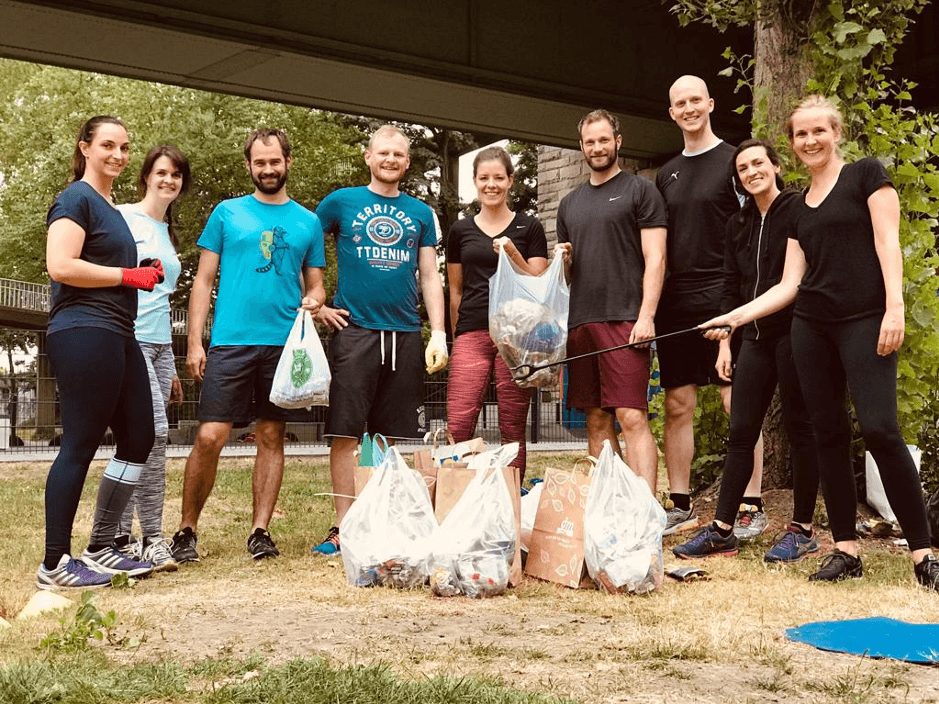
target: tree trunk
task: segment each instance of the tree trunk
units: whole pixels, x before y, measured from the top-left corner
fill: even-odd
[[[754,107],[753,122],[758,134],[772,137],[785,134],[785,124],[794,106],[803,96],[806,83],[813,73],[808,38],[818,13],[814,0],[763,0],[759,5],[759,16],[754,29]],[[789,443],[782,425],[781,405],[776,393],[763,425],[764,459],[763,489],[791,487],[791,470],[789,460]]]

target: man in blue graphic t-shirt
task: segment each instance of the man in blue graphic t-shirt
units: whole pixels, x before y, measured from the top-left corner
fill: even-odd
[[[203,382],[198,411],[199,427],[186,467],[180,529],[173,537],[172,551],[177,563],[199,561],[195,532],[198,519],[214,484],[219,456],[233,427],[244,427],[257,418],[255,433],[257,447],[253,483],[253,524],[246,546],[255,560],[279,555],[267,528],[276,503],[283,474],[285,422],[296,413],[274,406],[269,400],[274,373],[299,306],[316,313],[326,298],[321,277],[325,259],[322,229],[317,216],[288,197],[285,186],[291,162],[291,145],[282,130],[260,129],[251,133],[245,145],[245,165],[255,185],[255,193],[221,202],[212,213],[197,243],[202,250],[190,298],[187,366],[192,377]],[[209,353],[204,351],[202,336],[217,275],[218,287]]]
[[[337,237],[338,283],[332,307],[322,306],[316,318],[336,331],[329,345],[332,380],[325,434],[331,438],[330,467],[338,526],[351,504],[354,487],[354,450],[364,430],[391,438],[415,438],[423,431],[421,338],[418,305],[418,278],[433,332],[423,358],[428,374],[444,368],[448,360],[444,327],[444,297],[436,259],[437,235],[432,211],[424,204],[398,190],[409,164],[409,141],[398,128],[385,124],[372,135],[364,155],[372,176],[368,186],[340,189],[325,197],[316,210],[325,232]],[[323,542],[312,549],[318,554],[336,554],[339,550],[339,531],[333,526]]]

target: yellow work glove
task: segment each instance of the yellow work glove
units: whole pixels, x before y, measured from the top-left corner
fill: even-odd
[[[441,370],[447,365],[449,357],[446,344],[446,332],[439,330],[433,330],[431,333],[431,338],[425,350],[425,361],[427,374],[431,374]]]

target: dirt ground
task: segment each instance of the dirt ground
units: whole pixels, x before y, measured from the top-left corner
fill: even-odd
[[[837,585],[807,583],[816,560],[780,568],[762,563],[762,554],[791,512],[791,492],[771,491],[764,497],[773,523],[764,538],[737,557],[702,561],[712,579],[689,584],[667,580],[661,591],[646,597],[611,596],[590,590],[570,590],[528,578],[505,596],[484,600],[434,598],[427,590],[358,589],[348,585],[341,558],[314,558],[309,555],[309,535],[285,537],[279,559],[255,563],[245,554],[242,538],[224,543],[207,527],[199,546],[204,561],[142,581],[133,589],[99,591],[101,610],[113,609],[120,619],[112,638],[142,641],[137,648],[100,645],[115,662],[174,661],[187,665],[218,658],[244,659],[254,657],[274,666],[295,658],[324,657],[333,665],[386,664],[403,677],[443,675],[495,679],[515,688],[588,702],[699,702],[939,702],[939,667],[912,665],[823,652],[785,640],[785,628],[813,621],[880,615],[915,622],[939,623],[939,597],[914,585],[905,563],[900,574],[891,540],[865,541],[865,579]],[[34,643],[57,624],[52,616],[23,627],[19,642]],[[235,511],[218,496],[207,511],[221,526]],[[696,501],[702,520],[709,520],[717,500],[707,494]],[[666,566],[672,563],[670,548],[688,535],[666,539]],[[179,516],[178,494],[168,502],[167,515]],[[8,603],[20,607],[30,595],[26,591]],[[223,686],[225,681],[213,681],[205,687]],[[26,584],[25,571],[14,583]],[[0,469],[0,481],[11,473]],[[88,532],[84,523],[75,532]]]
[[[513,687],[591,702],[718,702],[939,701],[939,668],[907,665],[827,653],[783,639],[785,626],[865,611],[915,620],[917,605],[897,603],[880,609],[869,601],[902,602],[911,587],[886,589],[878,595],[854,594],[839,585],[821,587],[836,603],[818,613],[803,573],[794,578],[770,568],[755,579],[743,574],[732,559],[705,562],[714,579],[693,584],[667,583],[661,593],[645,598],[612,597],[595,592],[574,591],[528,580],[505,597],[487,600],[437,599],[428,593],[354,589],[346,584],[341,559],[294,559],[285,574],[282,564],[254,564],[246,558],[233,557],[231,571],[205,582],[199,565],[186,566],[179,574],[158,576],[130,594],[115,593],[114,609],[138,616],[123,621],[128,636],[148,635],[133,659],[194,661],[220,657],[243,658],[255,652],[272,664],[298,657],[322,656],[337,664],[390,664],[404,676],[446,675],[500,678]],[[768,508],[773,516],[787,516],[791,506],[790,493],[768,492]],[[925,620],[939,622],[939,602]],[[792,622],[790,609],[800,615]]]

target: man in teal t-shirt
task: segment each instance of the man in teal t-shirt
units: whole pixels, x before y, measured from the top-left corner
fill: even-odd
[[[419,280],[432,331],[424,357],[428,374],[445,368],[448,358],[444,328],[443,291],[436,260],[437,232],[431,209],[398,189],[409,165],[409,141],[398,128],[385,124],[372,135],[364,155],[372,176],[368,186],[341,189],[326,196],[316,210],[325,232],[337,237],[338,283],[332,307],[322,307],[316,317],[335,331],[329,347],[332,378],[325,434],[331,438],[330,467],[338,526],[351,504],[354,491],[354,450],[364,430],[391,438],[412,438],[420,436],[424,425],[422,399],[423,376],[418,293]],[[339,531],[334,525],[323,542],[312,549],[318,554],[334,554],[339,551]]]
[[[195,530],[202,509],[214,484],[219,456],[233,427],[244,427],[257,418],[255,433],[257,449],[254,471],[254,516],[247,544],[252,556],[257,559],[279,555],[267,528],[277,500],[283,472],[285,422],[296,413],[277,407],[269,399],[274,373],[299,306],[316,314],[326,297],[321,279],[325,260],[322,228],[316,215],[287,197],[286,183],[291,161],[291,148],[285,133],[273,128],[252,131],[245,146],[245,164],[256,187],[252,194],[224,201],[214,209],[197,243],[202,250],[190,300],[187,366],[192,377],[203,382],[198,413],[200,424],[186,467],[180,530],[173,536],[172,553],[178,563],[198,561]],[[218,289],[208,357],[203,347],[202,335],[210,305],[211,293],[218,275]]]

